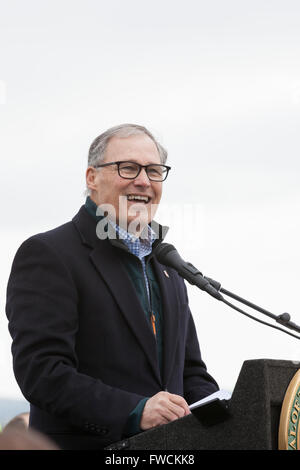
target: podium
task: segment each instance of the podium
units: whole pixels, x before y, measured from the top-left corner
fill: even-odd
[[[227,403],[226,413],[216,412],[212,422],[202,421],[201,416],[197,417],[193,414],[164,425],[155,428],[109,446],[109,450],[262,450],[278,450],[278,444],[279,428],[283,419],[281,411],[288,387],[300,368],[300,362],[281,360],[260,359],[256,360],[247,360],[243,364],[231,398]],[[298,392],[300,403],[300,392]]]

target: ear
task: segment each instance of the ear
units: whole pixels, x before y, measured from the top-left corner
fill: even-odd
[[[97,172],[95,168],[93,167],[88,167],[86,171],[86,184],[89,189],[92,190],[96,189],[96,180]]]

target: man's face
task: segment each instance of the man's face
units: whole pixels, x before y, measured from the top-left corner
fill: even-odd
[[[125,179],[119,176],[117,165],[111,165],[111,166],[99,168],[98,170],[89,167],[87,171],[87,184],[91,191],[91,199],[99,206],[104,204],[113,206],[116,218],[116,222],[120,225],[127,221],[127,228],[129,224],[134,225],[137,217],[141,217],[144,223],[149,223],[155,214],[155,210],[160,201],[162,193],[162,182],[156,182],[150,181],[144,169],[142,169],[139,175],[134,179]],[[109,142],[106,149],[104,163],[119,161],[129,161],[138,163],[142,165],[161,163],[159,154],[155,144],[147,135],[141,134],[124,138],[112,137]],[[149,198],[147,202],[132,198],[135,196],[145,196]]]

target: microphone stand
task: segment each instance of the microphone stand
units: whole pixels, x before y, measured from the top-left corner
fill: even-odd
[[[300,327],[291,321],[291,317],[289,313],[284,313],[278,316],[274,314],[235,294],[221,287],[221,285],[219,282],[207,277],[203,276],[217,291],[236,300],[241,303],[273,319],[278,323],[285,327],[300,333]],[[300,340],[300,337],[289,332],[283,329],[266,322],[264,322],[255,317],[245,312],[229,302],[222,297],[221,300],[226,304],[243,314],[259,322],[280,330]]]

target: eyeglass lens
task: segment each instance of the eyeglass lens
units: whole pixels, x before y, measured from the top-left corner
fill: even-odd
[[[121,177],[128,178],[135,178],[139,174],[140,170],[140,166],[137,164],[129,162],[125,162],[123,163],[119,163],[119,172]],[[163,166],[158,164],[154,164],[146,167],[146,171],[148,176],[150,180],[157,181],[162,181],[166,178],[167,169]]]

